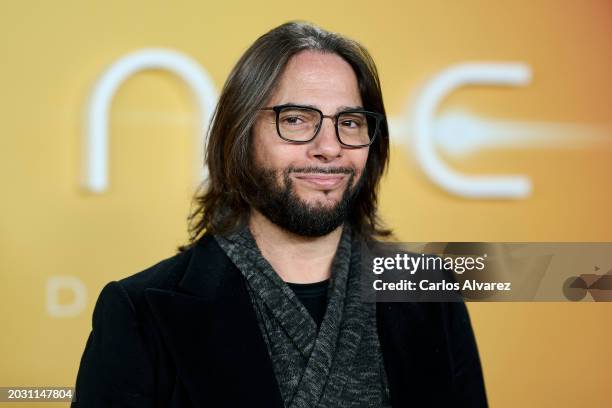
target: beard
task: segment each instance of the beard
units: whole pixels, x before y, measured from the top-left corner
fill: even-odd
[[[294,234],[307,237],[320,237],[328,234],[337,228],[349,218],[355,203],[355,198],[360,190],[363,178],[363,174],[353,188],[355,170],[351,168],[329,168],[309,167],[297,168],[290,166],[282,171],[282,185],[278,184],[277,171],[255,165],[252,172],[255,182],[249,194],[249,204],[278,226]],[[346,188],[338,202],[331,205],[326,205],[316,202],[311,204],[301,199],[295,191],[291,173],[349,174]]]

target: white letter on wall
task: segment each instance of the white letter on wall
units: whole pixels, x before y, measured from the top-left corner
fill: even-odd
[[[84,309],[86,305],[87,293],[86,287],[79,278],[72,276],[55,276],[47,279],[46,290],[46,310],[49,315],[55,317],[72,317],[81,313]],[[74,300],[68,304],[59,304],[59,292],[62,290],[70,290],[74,295]]]
[[[435,183],[450,193],[469,198],[523,198],[529,195],[531,190],[531,183],[528,177],[521,175],[509,175],[499,176],[487,175],[471,176],[460,173],[447,166],[435,152],[434,141],[434,125],[433,121],[436,109],[446,96],[456,89],[465,85],[495,85],[518,86],[527,84],[531,78],[530,68],[526,64],[514,63],[499,64],[493,63],[467,63],[453,66],[438,75],[426,85],[417,101],[415,116],[416,157],[428,177]]]
[[[195,96],[198,104],[199,119],[203,125],[198,127],[196,142],[197,147],[197,157],[195,161],[196,181],[206,178],[206,169],[201,166],[204,151],[205,129],[208,125],[216,104],[217,96],[213,83],[207,73],[196,61],[185,55],[172,50],[162,49],[144,49],[124,56],[107,69],[94,87],[87,109],[84,149],[84,187],[92,192],[99,193],[105,192],[108,186],[108,115],[111,101],[116,91],[125,80],[136,72],[149,69],[164,69],[172,72],[184,80]]]

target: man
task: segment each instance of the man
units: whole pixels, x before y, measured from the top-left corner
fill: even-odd
[[[359,290],[360,241],[391,235],[377,219],[377,186],[388,160],[388,132],[377,70],[367,51],[355,42],[306,23],[286,23],[261,36],[243,55],[225,83],[211,126],[206,159],[210,175],[191,218],[191,241],[175,256],[133,276],[107,285],[101,292],[93,316],[93,327],[78,371],[75,407],[405,407],[486,406],[481,367],[467,312],[463,303],[362,303]]]

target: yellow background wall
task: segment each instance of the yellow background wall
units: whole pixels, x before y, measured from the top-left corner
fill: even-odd
[[[82,128],[85,104],[93,84],[106,67],[124,54],[148,46],[172,47],[193,57],[208,70],[218,90],[241,53],[260,34],[289,19],[304,19],[355,38],[367,46],[377,61],[389,116],[406,117],[411,99],[425,80],[452,64],[465,61],[524,61],[533,68],[533,82],[524,88],[469,87],[453,93],[442,105],[439,113],[459,108],[489,119],[595,125],[609,129],[612,122],[612,3],[605,1],[540,0],[490,1],[319,1],[103,1],[4,2],[0,8],[0,94],[0,186],[0,307],[3,315],[0,339],[0,386],[25,385],[72,386],[91,323],[91,311],[104,283],[130,275],[170,255],[186,238],[185,220],[194,183],[192,176],[194,106],[188,89],[174,75],[152,70],[131,77],[117,93],[110,113],[110,189],[105,195],[93,195],[79,188]],[[491,149],[462,157],[444,157],[454,168],[469,173],[527,173],[534,182],[533,194],[525,200],[469,200],[448,194],[427,179],[405,143],[393,145],[390,171],[382,186],[381,213],[403,241],[612,241],[611,149],[592,146],[569,149],[550,144],[541,148]],[[481,355],[491,407],[611,407],[609,387],[612,367],[612,305],[591,303],[482,303],[469,305]],[[45,310],[45,286],[48,278],[59,275],[78,276],[88,289],[87,308],[75,318],[52,318]]]

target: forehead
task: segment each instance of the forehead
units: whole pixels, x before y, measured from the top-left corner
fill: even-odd
[[[335,111],[338,107],[349,106],[362,106],[356,74],[350,65],[343,58],[336,54],[308,50],[299,53],[290,58],[271,96],[269,106],[279,105],[289,103],[314,105],[325,111]]]

